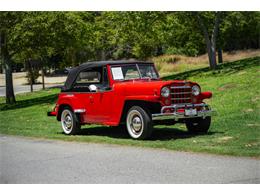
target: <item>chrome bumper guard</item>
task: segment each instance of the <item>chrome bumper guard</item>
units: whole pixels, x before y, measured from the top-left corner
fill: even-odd
[[[216,113],[215,111],[210,108],[210,106],[204,103],[200,103],[202,104],[176,104],[169,106],[163,106],[161,109],[161,113],[152,114],[152,120],[160,120],[169,119],[173,119],[176,121],[178,121],[178,119],[182,119],[199,117],[206,118],[204,117],[215,115]],[[188,116],[185,115],[185,112],[178,112],[178,109],[181,108],[185,109],[194,108],[200,108],[198,107],[202,107],[202,109],[198,111],[196,115],[192,115]],[[165,113],[165,109],[174,109],[174,111],[173,112]]]

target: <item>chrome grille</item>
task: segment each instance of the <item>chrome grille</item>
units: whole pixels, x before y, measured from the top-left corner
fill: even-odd
[[[172,104],[182,104],[191,103],[191,88],[192,87],[183,85],[181,86],[177,86],[173,85],[175,86],[171,86],[171,96]]]

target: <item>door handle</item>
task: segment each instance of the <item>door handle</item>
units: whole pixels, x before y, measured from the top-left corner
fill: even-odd
[[[95,102],[93,100],[93,96],[89,96],[90,102],[91,103]]]

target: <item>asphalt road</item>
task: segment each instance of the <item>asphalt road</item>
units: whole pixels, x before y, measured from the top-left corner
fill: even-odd
[[[165,150],[98,144],[94,144],[45,140],[37,139],[21,138],[1,135],[0,138],[1,149],[0,170],[1,178],[0,183],[260,183],[260,161],[255,159],[222,156],[169,151]]]
[[[14,87],[14,93],[17,94],[21,93],[30,92],[30,85],[17,85],[15,86]],[[6,87],[4,86],[0,86],[0,97],[1,97],[5,96],[6,92]],[[38,85],[33,85],[33,90],[36,91],[40,90],[42,89],[42,85],[40,84],[36,84]],[[55,84],[49,84],[45,86],[47,87],[45,88],[60,87],[59,85]]]

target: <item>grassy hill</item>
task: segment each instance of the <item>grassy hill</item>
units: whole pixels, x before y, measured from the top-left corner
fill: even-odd
[[[203,54],[203,55],[192,57],[180,55],[164,55],[156,57],[154,57],[150,60],[154,61],[159,71],[161,76],[165,76],[168,75],[173,72],[176,73],[185,72],[196,69],[208,67],[208,56],[207,54]],[[260,56],[260,50],[258,49],[252,49],[248,50],[240,50],[229,52],[223,52],[223,59],[225,63],[237,61],[243,59],[258,57]]]
[[[205,152],[219,154],[260,157],[260,60],[260,56],[222,64],[217,70],[212,71],[205,67],[198,66],[187,71],[183,68],[171,75],[168,73],[164,79],[182,79],[191,80],[197,82],[201,85],[203,91],[212,91],[214,95],[208,102],[218,113],[213,119],[210,131],[207,135],[191,135],[187,133],[184,125],[166,126],[156,126],[151,140],[143,141],[135,141],[130,139],[126,132],[115,128],[98,126],[83,126],[81,135],[73,136],[66,136],[62,133],[60,125],[53,117],[47,117],[46,112],[55,102],[57,96],[58,90],[50,90],[42,91],[20,95],[17,95],[18,104],[11,106],[4,105],[4,99],[0,98],[0,133],[5,134],[45,138],[73,141],[108,143],[170,149],[177,150],[199,152]]]

